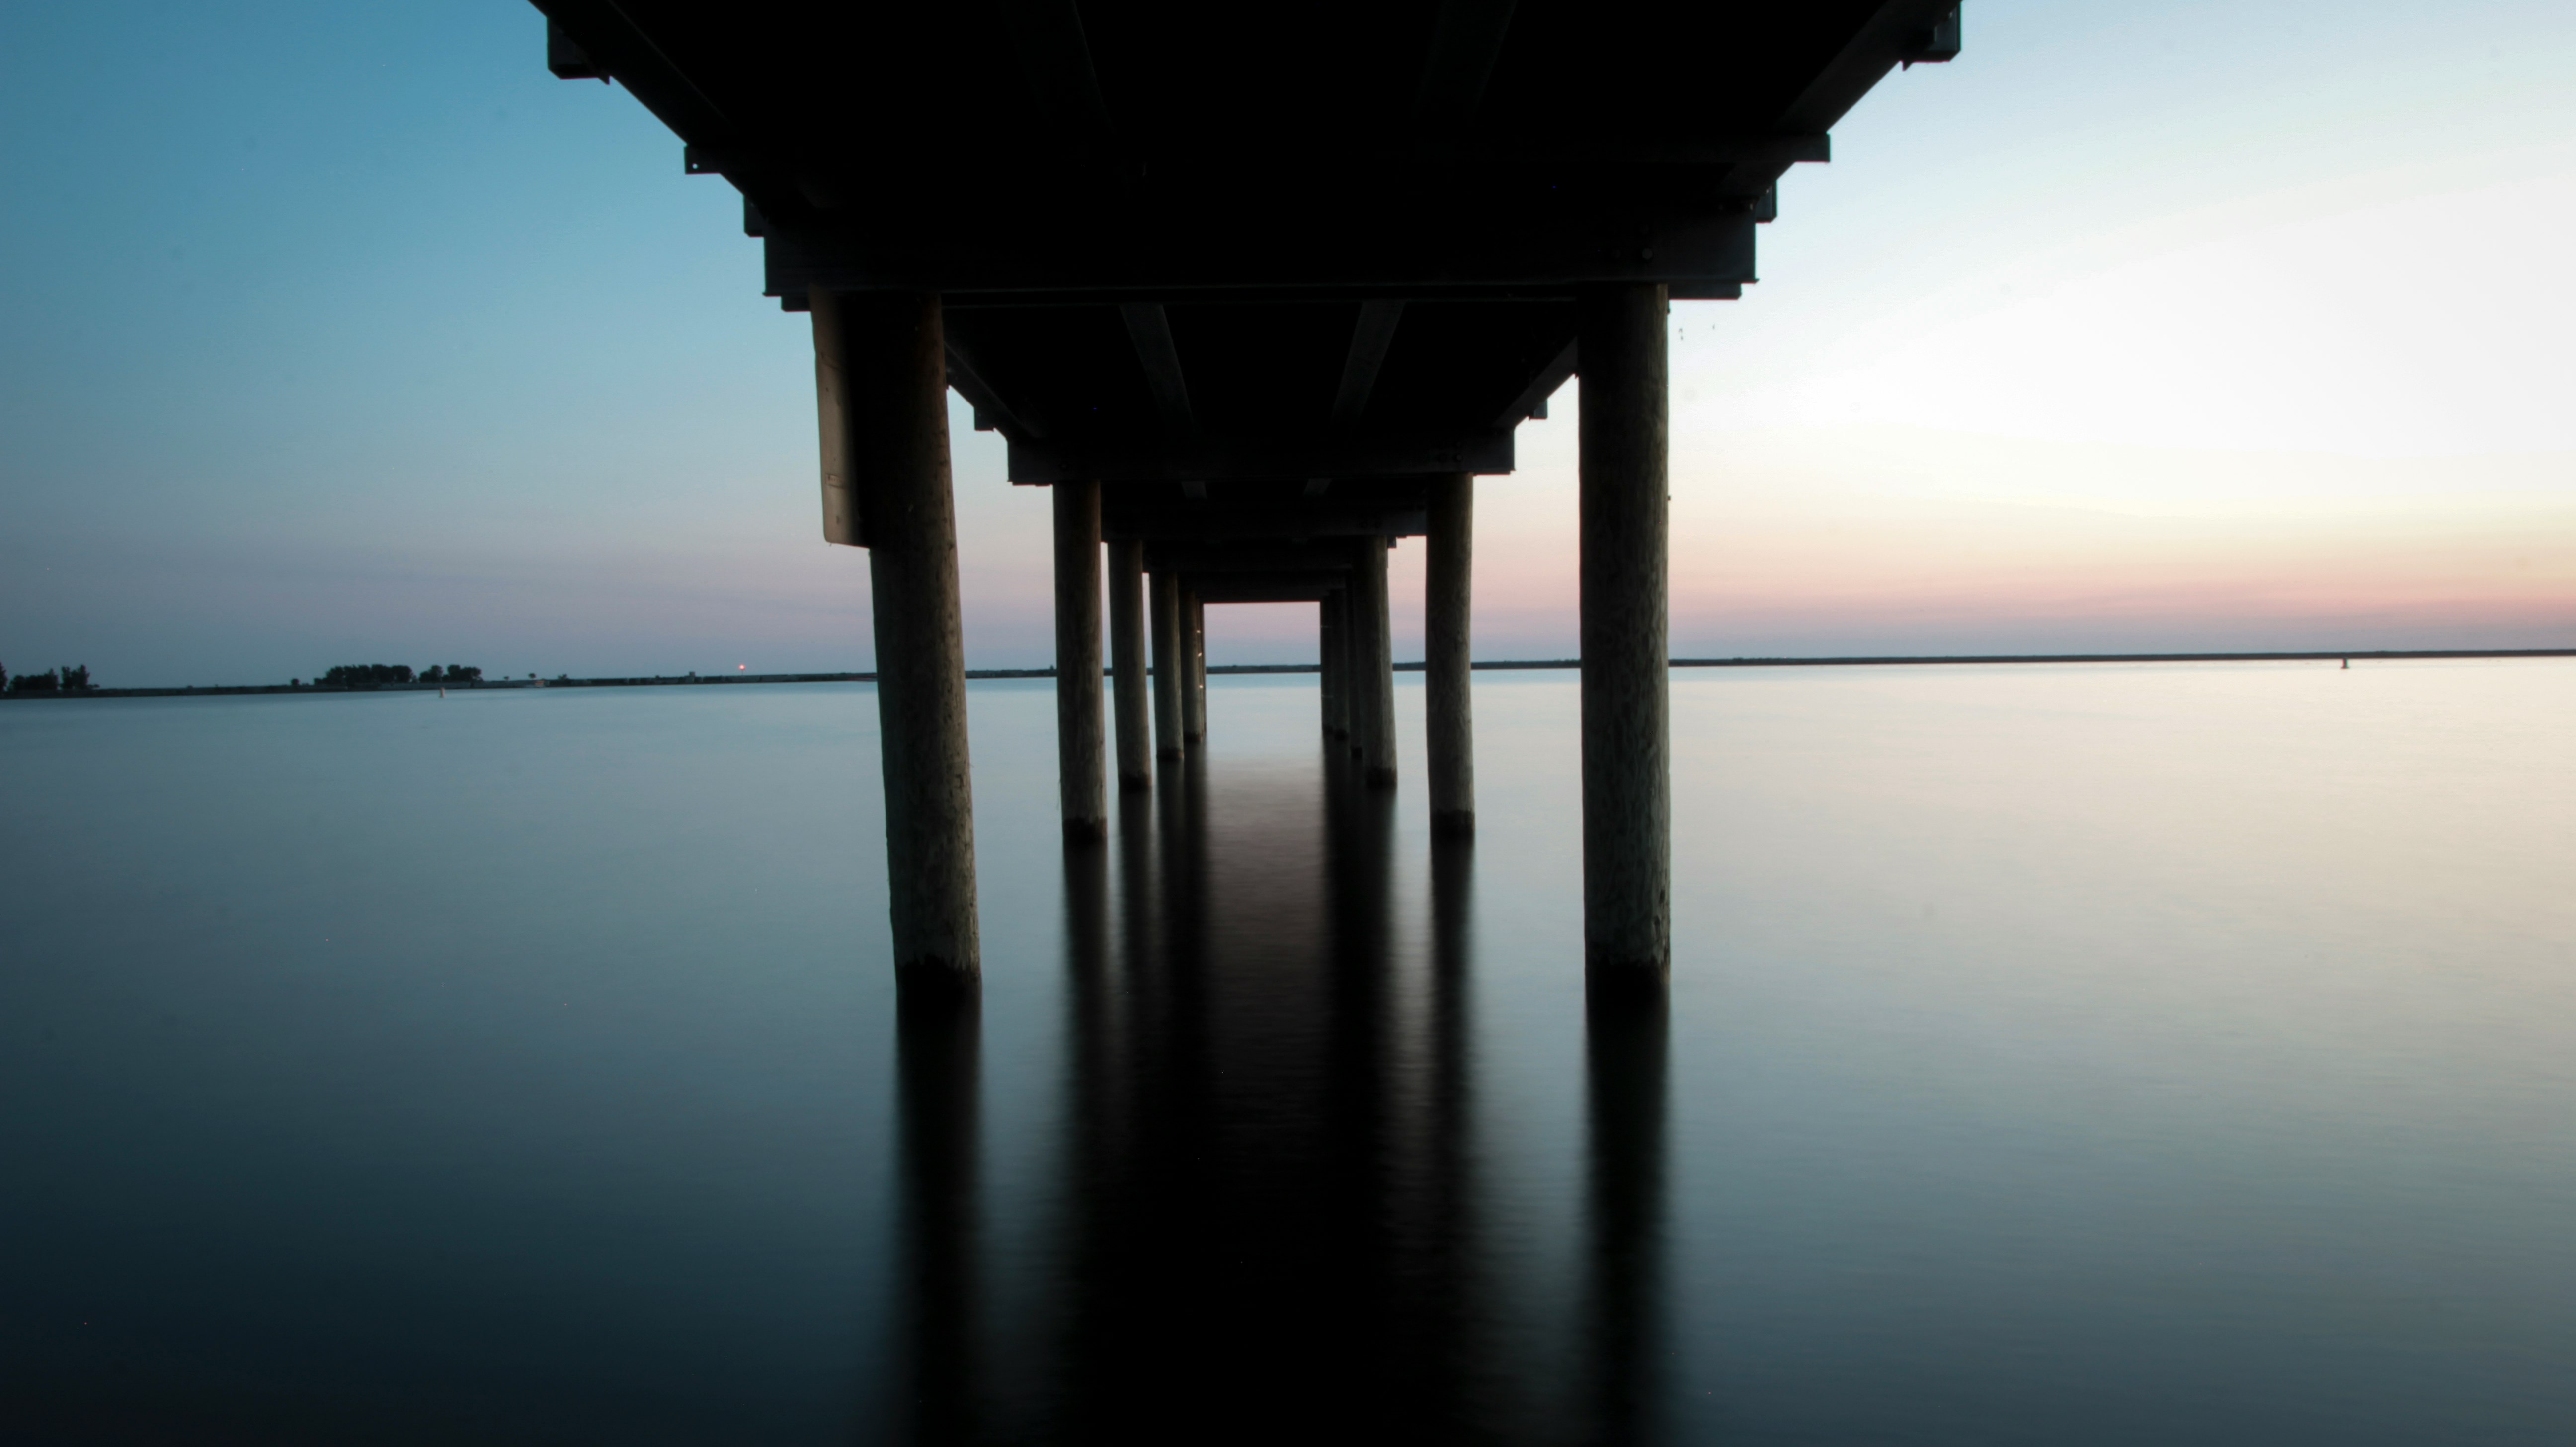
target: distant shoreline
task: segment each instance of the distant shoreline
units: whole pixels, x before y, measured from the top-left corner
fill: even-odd
[[[1674,658],[1671,668],[1877,667],[2024,664],[2394,661],[2576,657],[2576,648],[2504,650],[2388,650],[2269,652],[2091,653],[2076,654],[1798,657]],[[471,684],[292,685],[244,685],[93,689],[76,693],[0,694],[0,699],[13,702],[55,699],[267,695],[330,695],[408,692],[849,682],[875,682],[874,672],[801,673],[611,677],[543,680],[489,680]],[[1571,671],[1580,667],[1578,659],[1476,661],[1470,666],[1477,671]],[[1209,665],[1209,675],[1315,674],[1317,664]],[[967,680],[1053,678],[1054,669],[967,669]],[[1395,662],[1397,672],[1421,672],[1423,662]]]

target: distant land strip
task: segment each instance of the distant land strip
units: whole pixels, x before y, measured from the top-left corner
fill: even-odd
[[[1670,659],[1672,668],[1876,667],[1890,666],[2034,664],[2389,661],[2576,657],[2576,648],[2497,650],[2385,650],[2266,652],[2088,653],[2081,654],[1692,658]],[[875,681],[874,672],[828,672],[493,680],[467,684],[295,685],[233,685],[148,688],[98,688],[76,693],[0,694],[0,701],[85,698],[258,695],[332,695],[352,693],[761,684]],[[1571,671],[1580,667],[1578,658],[1542,660],[1485,660],[1472,663],[1474,670]],[[1316,664],[1208,665],[1209,675],[1312,674],[1321,671]],[[967,680],[1053,678],[1053,668],[965,670]],[[1397,672],[1421,672],[1423,662],[1395,662]]]

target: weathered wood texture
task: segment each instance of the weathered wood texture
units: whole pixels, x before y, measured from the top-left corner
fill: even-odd
[[[1582,775],[1587,979],[1595,990],[1664,989],[1670,952],[1667,640],[1667,297],[1661,284],[1603,287],[1582,298],[1579,332],[1581,395],[1579,503]]]
[[[936,296],[891,292],[832,295],[817,305],[817,337],[837,355],[848,395],[850,488],[869,549],[887,838],[890,908],[897,974],[905,989],[950,992],[973,988],[980,972],[969,748],[946,401],[942,308]]]
[[[1472,834],[1475,816],[1470,657],[1473,476],[1453,473],[1434,480],[1427,537],[1425,612],[1425,702],[1430,821],[1435,833]]]
[[[1053,489],[1056,661],[1062,827],[1069,838],[1098,839],[1106,832],[1104,693],[1102,681],[1100,487],[1096,479],[1058,483]]]
[[[1157,757],[1176,760],[1185,756],[1182,698],[1184,671],[1180,665],[1181,640],[1178,578],[1169,572],[1150,573],[1149,612],[1152,646],[1152,669]]]
[[[1143,544],[1135,540],[1108,543],[1109,604],[1119,780],[1122,790],[1149,790],[1152,786],[1152,754],[1144,597]]]
[[[1392,787],[1396,782],[1394,701],[1388,590],[1386,540],[1379,538],[1356,539],[1350,591],[1354,735],[1365,781],[1373,787]]]

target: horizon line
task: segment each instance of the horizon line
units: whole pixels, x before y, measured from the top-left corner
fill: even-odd
[[[2382,650],[1942,655],[1872,655],[1793,657],[1670,658],[1668,668],[1857,667],[2120,663],[2402,661],[2576,657],[2576,648],[2480,650]],[[9,701],[76,698],[372,693],[456,689],[461,691],[574,687],[580,688],[877,681],[875,671],[766,674],[652,675],[500,679],[461,684],[415,683],[358,685],[293,684],[94,688],[75,693],[41,692],[0,694]],[[1580,658],[1471,661],[1471,671],[1579,671]],[[1321,664],[1207,664],[1206,675],[1316,674]],[[1050,668],[964,670],[968,681],[1054,678],[1057,670]],[[1393,672],[1422,672],[1424,661],[1394,661]]]

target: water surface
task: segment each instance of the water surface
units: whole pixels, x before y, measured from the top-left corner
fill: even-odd
[[[854,685],[13,703],[0,707],[0,1157],[0,1427],[39,1440],[755,1443],[1365,1437],[1504,1442],[2565,1442],[2576,1427],[2576,893],[2575,665],[2483,663],[1690,671],[1675,675],[1676,977],[1668,1013],[1589,1016],[1581,989],[1575,695],[1570,675],[1479,676],[1479,839],[1435,849],[1412,757],[1393,797],[1354,788],[1317,740],[1311,679],[1213,680],[1210,751],[1123,812],[1106,847],[1067,854],[1055,827],[1050,685],[972,688],[987,981],[978,1017],[899,1016],[887,961],[872,697]],[[1407,744],[1419,749],[1419,684],[1399,686]]]

